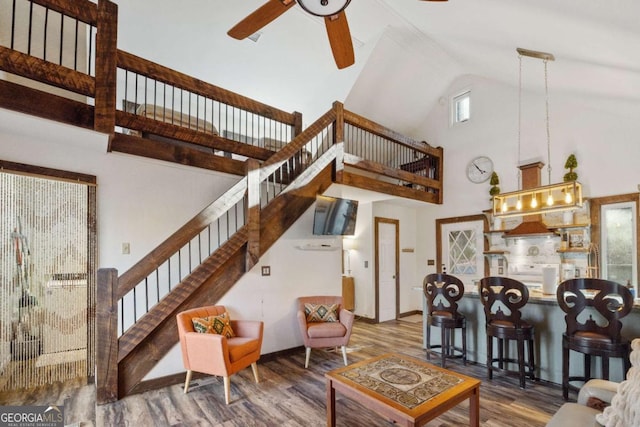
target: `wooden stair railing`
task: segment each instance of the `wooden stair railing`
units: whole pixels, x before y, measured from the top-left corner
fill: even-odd
[[[101,403],[109,402],[140,390],[140,383],[146,374],[177,341],[175,314],[194,304],[215,303],[295,221],[315,200],[315,195],[324,191],[332,182],[332,166],[341,146],[325,139],[326,135],[333,133],[335,114],[332,109],[257,169],[249,165],[248,175],[221,197],[195,217],[119,278],[113,269],[99,270],[98,282],[100,306],[97,312],[98,337],[97,401]],[[237,206],[241,202],[247,206],[246,221],[220,246],[197,262],[186,276],[143,314],[124,312],[127,299],[133,299],[132,307],[147,304],[136,300],[136,288],[140,289],[140,295],[148,295],[148,282],[159,276],[171,277],[168,263],[215,221]],[[298,161],[302,153],[314,147],[315,162],[303,165]],[[251,201],[260,201],[253,213]],[[122,326],[131,325],[125,330],[119,331],[118,322]],[[251,176],[253,171],[259,171],[256,178]]]
[[[333,108],[302,132],[291,142],[258,167],[255,161],[248,162],[247,175],[226,193],[119,278],[114,270],[101,270],[98,282],[103,297],[97,323],[105,342],[98,345],[98,401],[104,403],[143,390],[142,379],[177,341],[174,318],[176,313],[197,304],[214,303],[247,271],[257,262],[259,258],[315,200],[315,195],[321,193],[333,182],[338,182],[349,174],[341,169],[345,145],[344,118],[347,114],[340,103],[336,102]],[[243,221],[222,245],[197,261],[172,289],[145,312],[138,317],[134,308],[140,305],[135,296],[136,288],[141,287],[140,293],[148,296],[147,283],[162,276],[171,277],[171,272],[157,272],[183,249],[192,255],[193,249],[189,246],[211,223],[241,205]],[[391,135],[369,124],[371,129],[365,129],[361,122],[361,130]],[[421,153],[433,154],[429,147],[417,145]],[[126,307],[126,298],[132,298],[133,315]],[[115,313],[123,329],[119,332],[113,319]],[[128,317],[130,326],[124,331]],[[416,179],[407,175],[408,180]]]

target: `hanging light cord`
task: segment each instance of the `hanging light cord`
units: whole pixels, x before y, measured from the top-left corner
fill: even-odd
[[[519,55],[519,81],[518,104],[518,138],[517,136],[518,144],[517,158],[518,176],[518,190],[522,190],[522,172],[520,168],[521,148],[521,121],[522,99],[522,55]]]
[[[548,75],[547,64],[548,62],[545,58],[544,63],[544,68],[545,90],[545,96],[546,118],[546,124],[547,146],[547,157],[548,165],[547,163],[548,175],[548,184],[551,185],[551,169],[552,171],[551,162],[551,157],[550,134],[549,111],[549,104],[548,81]]]

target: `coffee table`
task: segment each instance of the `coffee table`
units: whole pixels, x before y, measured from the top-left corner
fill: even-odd
[[[336,412],[335,395],[336,391],[358,402],[402,426],[420,426],[442,414],[463,401],[469,399],[469,408],[470,426],[479,427],[479,394],[480,380],[453,372],[412,357],[396,353],[388,353],[325,373],[327,398],[327,426],[336,426]]]

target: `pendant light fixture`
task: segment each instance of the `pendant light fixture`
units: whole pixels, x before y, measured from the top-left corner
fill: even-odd
[[[551,147],[549,115],[548,72],[547,63],[555,60],[553,54],[518,48],[519,60],[519,94],[518,127],[518,161],[520,161],[521,115],[522,97],[522,57],[525,56],[543,60],[544,66],[547,151],[548,185],[534,188],[521,189],[521,170],[518,171],[518,191],[498,194],[493,197],[493,216],[498,217],[525,216],[550,212],[575,209],[582,206],[582,187],[579,182],[573,181],[551,184]]]

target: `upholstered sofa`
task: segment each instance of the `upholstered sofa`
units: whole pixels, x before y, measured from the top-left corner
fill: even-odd
[[[620,383],[605,380],[593,379],[586,382],[579,392],[577,403],[566,403],[556,412],[547,425],[547,427],[588,427],[595,426],[618,427],[635,427],[640,426],[640,408],[638,404],[640,400],[640,339],[636,339],[631,343],[632,350],[630,357],[632,366],[627,373],[627,379]],[[599,400],[611,404],[602,412],[587,405]]]
[[[586,405],[591,397],[610,404],[617,391],[619,384],[611,381],[596,379],[591,379],[581,389],[578,396],[577,403],[565,403],[554,415],[547,425],[547,427],[567,427],[574,426],[587,427],[600,426],[595,417],[603,412]]]

